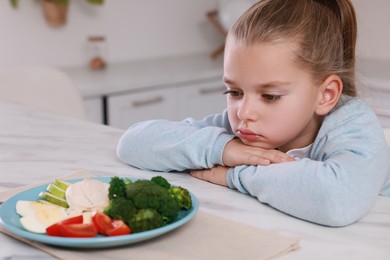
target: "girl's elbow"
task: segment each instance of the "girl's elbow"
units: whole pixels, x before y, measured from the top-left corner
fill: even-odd
[[[320,224],[331,227],[344,227],[352,224],[359,220],[359,217],[355,216],[352,216],[346,213],[340,213],[330,212],[330,214],[326,215],[322,220]]]
[[[118,158],[122,161],[127,164],[132,165],[132,160],[130,159],[134,157],[131,154],[131,150],[128,149],[128,145],[124,144],[123,142],[119,142],[116,149],[116,154]]]
[[[120,160],[124,161],[125,157],[124,154],[125,156],[123,148],[121,145],[118,145],[116,149],[116,155]]]
[[[350,225],[360,220],[367,212],[366,208],[361,205],[356,204],[352,203],[338,203],[336,202],[326,208],[323,212],[321,220],[319,224],[331,227],[342,227]]]

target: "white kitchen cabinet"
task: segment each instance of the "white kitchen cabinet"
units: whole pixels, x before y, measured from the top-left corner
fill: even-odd
[[[218,113],[222,112],[226,107],[226,96],[222,94],[226,89],[221,79],[214,80],[214,81],[191,85],[180,88],[180,96],[178,108],[181,108],[177,111],[179,112],[178,117],[180,120],[187,117],[191,117],[197,119],[202,119],[206,116],[211,114]]]
[[[150,119],[163,118],[171,120],[181,120],[188,116],[200,119],[209,114],[222,112],[226,105],[225,97],[222,93],[224,89],[222,81],[223,69],[223,58],[211,59],[208,53],[199,54],[192,54],[175,57],[164,57],[145,60],[138,60],[109,64],[104,70],[92,71],[86,67],[63,68],[77,85],[86,103],[89,120],[125,129],[133,123]]]
[[[85,107],[86,109],[87,119],[93,122],[101,124],[104,122],[103,115],[104,115],[103,110],[103,99],[100,97],[97,97],[93,98],[85,98],[84,101]]]
[[[108,124],[117,128],[126,129],[131,125],[137,122],[152,119],[165,119],[174,120],[176,119],[177,99],[177,90],[173,89],[159,89],[161,90],[146,91],[139,93],[135,93],[109,96],[107,99],[107,104]]]
[[[108,124],[117,128],[126,129],[131,125],[137,122],[152,119],[165,119],[178,121],[188,117],[192,117],[196,119],[201,119],[210,114],[222,112],[226,105],[225,97],[222,93],[226,89],[223,85],[221,80],[215,80],[203,82],[179,85],[175,85],[170,87],[163,87],[157,90],[148,90],[144,89],[140,92],[109,96],[107,99]]]

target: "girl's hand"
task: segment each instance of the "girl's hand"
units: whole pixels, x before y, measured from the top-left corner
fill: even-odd
[[[216,184],[223,186],[228,186],[226,180],[226,175],[229,168],[221,166],[217,166],[210,169],[198,170],[194,170],[190,172],[191,176],[203,180]]]
[[[272,163],[278,163],[283,162],[294,161],[294,159],[285,153],[282,152],[275,149],[266,149],[255,147],[249,146],[242,143],[240,139],[236,138],[228,142],[225,147],[223,153],[223,158],[222,158],[224,165],[232,167],[240,165],[268,165]]]

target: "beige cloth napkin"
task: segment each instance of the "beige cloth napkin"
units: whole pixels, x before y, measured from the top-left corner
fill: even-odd
[[[237,222],[228,220],[199,210],[195,217],[183,226],[171,232],[153,239],[142,242],[120,247],[97,249],[84,249],[62,248],[43,244],[16,236],[0,226],[0,231],[16,239],[24,242],[49,254],[60,259],[81,259],[85,260],[90,259],[135,259],[152,260],[159,259],[163,260],[188,259],[200,259],[204,260],[211,259],[237,259],[241,260],[250,259],[272,259],[283,255],[299,247],[299,239],[295,238],[286,237]],[[4,200],[23,190],[24,190],[43,183],[27,186],[0,193],[0,200]],[[91,177],[90,173],[81,171],[65,177],[65,179]]]

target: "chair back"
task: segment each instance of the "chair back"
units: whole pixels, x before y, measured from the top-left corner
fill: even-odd
[[[23,67],[25,68],[0,69],[0,101],[5,101],[17,103],[52,112],[68,116],[76,117],[82,119],[86,119],[86,110],[81,95],[69,77],[61,70],[49,67]]]

